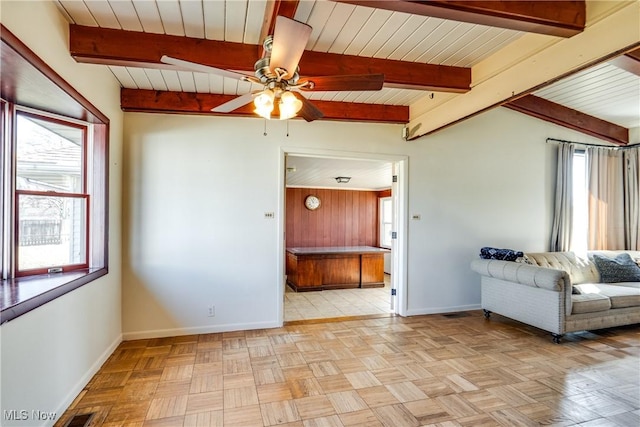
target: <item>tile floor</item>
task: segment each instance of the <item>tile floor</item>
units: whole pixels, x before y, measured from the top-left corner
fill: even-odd
[[[291,321],[369,315],[382,315],[390,313],[390,276],[385,273],[385,287],[360,289],[361,288],[347,289],[327,290],[315,292],[295,292],[287,286],[285,294],[285,301],[284,318],[285,322]]]

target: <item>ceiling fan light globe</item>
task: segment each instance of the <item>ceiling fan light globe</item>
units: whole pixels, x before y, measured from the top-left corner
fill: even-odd
[[[302,106],[302,103],[296,99],[297,102],[293,103],[281,103],[279,106],[280,116],[280,120],[284,120],[295,117]]]
[[[296,99],[295,100],[292,106],[295,112],[296,113],[300,111],[303,105],[303,104],[300,100]]]
[[[266,119],[271,119],[271,113],[274,108],[274,98],[275,94],[270,90],[265,90],[254,99],[254,104],[255,108],[254,112],[260,116]]]
[[[271,118],[271,111],[273,110],[261,109],[257,108],[253,111],[258,115],[268,120],[272,119]]]
[[[271,112],[273,109],[274,98],[274,94],[271,90],[267,90],[254,98],[254,104],[257,109],[264,109],[268,108]]]
[[[294,94],[288,91],[284,93],[283,93],[281,97],[281,99],[282,103],[295,110],[296,113],[301,109],[303,104],[302,103]]]
[[[279,114],[280,112],[279,119],[282,120],[286,120],[295,117],[297,112],[293,109],[291,105],[286,105],[288,104],[281,103],[279,106]]]
[[[296,116],[296,112],[283,108],[281,108],[280,111],[280,115],[279,119],[282,120],[286,120],[292,118]]]
[[[284,104],[289,104],[293,103],[293,100],[296,100],[295,95],[288,91],[284,91],[281,95],[281,102]]]
[[[290,118],[295,117],[302,107],[302,103],[292,92],[286,91],[280,96],[280,103],[279,107],[280,113],[280,119],[285,120]]]

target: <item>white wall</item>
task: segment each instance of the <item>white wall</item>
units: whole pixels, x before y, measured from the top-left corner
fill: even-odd
[[[480,302],[479,279],[469,268],[469,261],[477,256],[482,246],[504,247],[527,251],[546,250],[549,238],[553,178],[555,173],[552,169],[554,148],[544,142],[547,136],[548,124],[505,109],[496,109],[418,141],[424,147],[419,156],[412,156],[410,164],[410,214],[421,213],[421,221],[410,221],[409,244],[409,314],[441,312],[477,308]]]
[[[119,106],[119,86],[109,71],[99,66],[77,64],[70,56],[68,50],[68,24],[57,11],[53,2],[7,1],[0,2],[0,20],[6,27],[110,119],[110,163],[109,274],[68,294],[1,326],[0,331],[1,396],[0,407],[2,418],[6,410],[37,410],[61,414],[76,396],[121,340],[121,259],[120,254],[121,238],[121,172],[123,115]],[[14,423],[22,426],[39,424],[35,419]],[[2,419],[1,426],[13,425],[8,420]],[[44,426],[54,422],[42,422]]]
[[[268,122],[268,136],[264,137],[262,119],[139,114],[125,113],[124,237],[123,264],[123,330],[125,339],[200,332],[276,326],[281,322],[279,311],[282,278],[278,277],[278,250],[282,236],[278,220],[263,219],[266,211],[283,215],[281,150],[293,147],[409,156],[409,214],[421,213],[421,221],[409,220],[408,241],[408,314],[419,314],[478,308],[480,300],[479,279],[468,267],[482,246],[496,246],[533,251],[547,250],[551,223],[555,146],[544,142],[547,137],[593,142],[587,136],[504,109],[499,108],[413,142],[402,141],[398,125],[291,121],[289,138],[283,123]],[[206,306],[216,305],[216,317],[206,317]]]
[[[281,148],[286,146],[409,156],[409,214],[421,213],[421,221],[408,221],[408,312],[412,314],[440,312],[479,306],[479,280],[467,267],[482,245],[491,245],[533,251],[546,249],[550,225],[554,146],[543,143],[546,136],[593,143],[592,138],[500,108],[411,143],[400,140],[400,126],[325,122],[310,123],[291,121],[290,137],[285,136],[284,123],[269,123],[269,136],[263,137],[263,120],[247,119],[127,114],[124,180],[121,206],[121,179],[123,116],[119,107],[119,87],[104,67],[74,63],[67,52],[68,28],[52,2],[1,1],[0,20],[65,79],[110,118],[110,274],[0,327],[1,410],[63,411],[117,344],[123,331],[128,338],[279,325],[281,286],[277,263],[282,230],[277,220],[264,220],[264,211],[283,213]],[[208,304],[216,304],[216,318],[205,317]],[[121,213],[125,232],[120,254]],[[121,296],[121,259],[123,288]]]
[[[343,123],[311,123],[291,121],[290,138],[286,138],[285,123],[269,122],[268,136],[263,136],[263,120],[257,119],[135,114],[125,114],[126,153],[125,158],[125,247],[123,251],[123,327],[125,338],[278,326],[281,322],[278,309],[281,299],[282,278],[278,276],[278,245],[281,238],[282,191],[280,184],[283,171],[281,146],[293,144],[326,148],[362,150],[361,138],[371,141],[371,149],[404,145],[399,137],[401,129],[399,125],[362,126]],[[216,305],[216,317],[206,317],[207,305]],[[264,212],[278,212],[277,219],[264,219]]]

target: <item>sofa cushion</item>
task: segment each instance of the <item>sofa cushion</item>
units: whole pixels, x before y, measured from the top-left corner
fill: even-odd
[[[599,295],[605,296],[609,298],[611,302],[611,308],[619,308],[640,306],[640,288],[610,284],[598,284],[597,286],[600,290]]]
[[[572,314],[587,313],[603,311],[609,310],[611,307],[611,302],[609,298],[603,295],[596,293],[585,293],[571,296],[572,304]]]
[[[637,288],[635,289],[640,289],[640,282],[618,282],[610,284],[612,285],[626,287]]]
[[[526,253],[527,258],[535,265],[542,267],[566,271],[570,276],[572,284],[591,283],[596,283],[600,282],[600,276],[595,264],[588,259],[584,259],[576,256],[573,252],[542,252],[540,253]]]
[[[605,283],[626,282],[640,282],[640,268],[631,257],[628,253],[621,253],[614,258],[610,258],[599,254],[594,254],[593,257],[594,262],[601,276],[601,282]]]

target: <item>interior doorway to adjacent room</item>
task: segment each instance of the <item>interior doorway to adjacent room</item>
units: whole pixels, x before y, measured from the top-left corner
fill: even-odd
[[[283,321],[288,322],[306,320],[360,316],[385,316],[402,313],[403,305],[399,300],[403,294],[405,280],[404,221],[399,221],[399,212],[404,212],[404,185],[400,176],[406,173],[405,159],[394,156],[368,156],[361,154],[343,153],[339,155],[314,152],[299,152],[289,151],[284,153],[285,172],[283,222],[284,234],[283,249],[301,245],[322,246],[353,246],[364,243],[368,246],[388,248],[384,264],[384,286],[371,288],[328,289],[320,291],[296,292],[287,283],[286,253],[283,258]],[[321,209],[325,210],[322,216],[306,208],[300,199],[308,193],[320,195]],[[370,198],[370,194],[375,194],[374,215],[362,213],[372,209],[358,201]],[[320,241],[311,241],[311,233],[321,233]],[[364,238],[361,233],[375,233],[374,240]],[[322,230],[301,230],[303,221],[305,227],[318,227]],[[349,178],[348,183],[338,183],[336,177]],[[333,239],[331,235],[337,233],[345,238]],[[307,233],[307,240],[300,238],[300,233]],[[351,218],[355,223],[340,223]],[[322,217],[322,224],[313,223]],[[357,214],[349,213],[349,209],[355,210]]]

